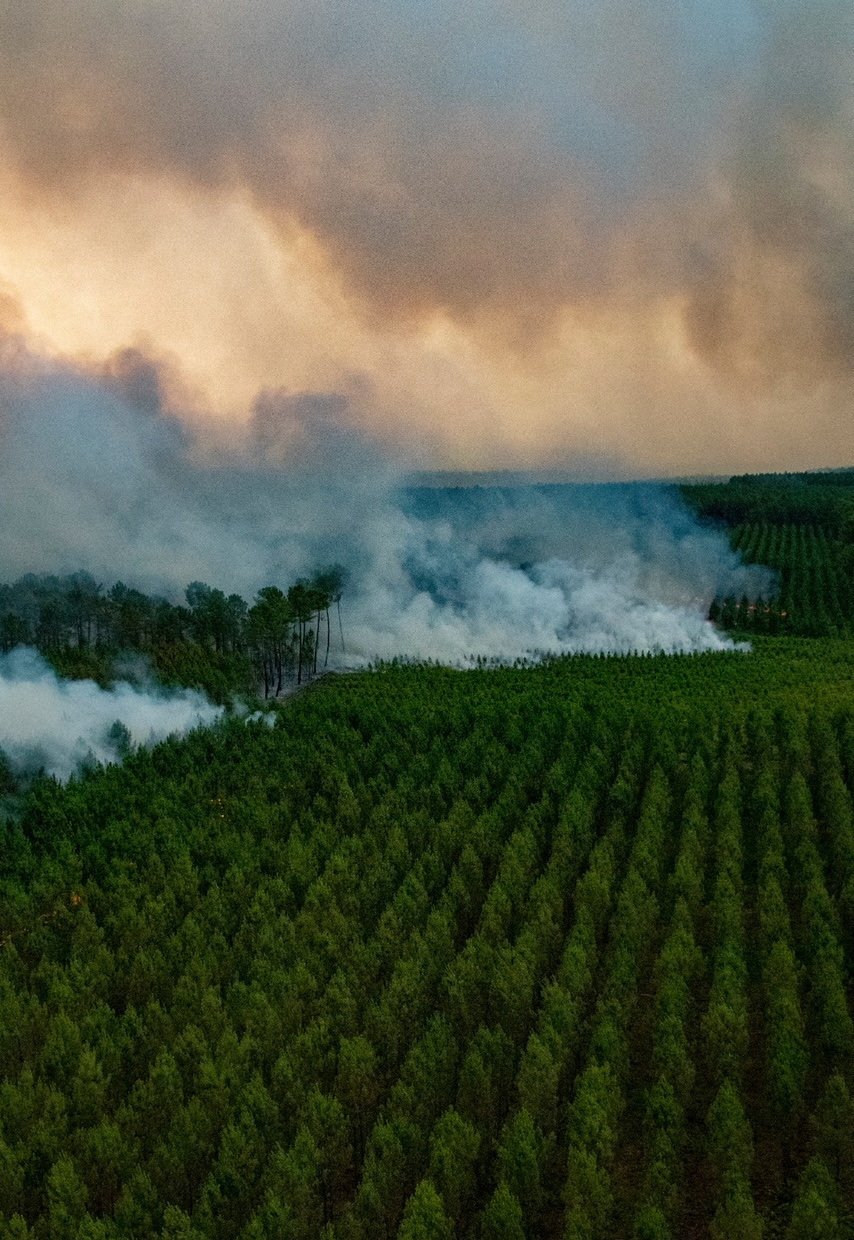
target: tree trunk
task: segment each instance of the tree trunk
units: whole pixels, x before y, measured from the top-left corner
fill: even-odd
[[[343,625],[341,615],[341,601],[339,596],[336,601],[339,624],[342,652],[342,656],[346,656],[346,652],[344,640]]]

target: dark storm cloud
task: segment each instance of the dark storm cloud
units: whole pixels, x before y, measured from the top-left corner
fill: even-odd
[[[689,322],[695,343],[710,357],[747,377],[788,379],[794,372],[817,378],[854,370],[854,78],[854,7],[834,0],[815,0],[811,3],[767,6],[773,15],[760,71],[747,92],[733,125],[732,142],[721,162],[720,200],[704,240],[705,248],[694,277]]]
[[[34,191],[67,193],[108,169],[176,178],[212,189],[242,187],[283,228],[294,221],[314,235],[351,286],[379,313],[446,311],[455,316],[541,321],[558,308],[614,295],[627,285],[685,298],[689,339],[704,358],[738,378],[847,371],[851,364],[852,239],[851,102],[852,9],[846,2],[788,3],[583,0],[526,7],[495,0],[470,4],[260,0],[248,6],[212,1],[0,0],[0,113],[7,143]]]

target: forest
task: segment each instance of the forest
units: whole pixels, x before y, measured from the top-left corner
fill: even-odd
[[[716,600],[717,622],[751,635],[752,653],[556,658],[528,667],[453,668],[401,665],[317,679],[310,691],[274,706],[275,726],[233,718],[61,783],[40,777],[0,826],[0,1240],[541,1240],[842,1240],[854,1231],[854,647],[844,483],[764,478],[697,487],[692,500],[708,520],[725,521],[742,554],[779,570],[774,599]],[[230,629],[193,614],[211,596],[189,591],[168,644],[259,662],[259,598]],[[95,657],[122,644],[121,596],[98,619],[64,609],[53,633],[61,657]],[[299,616],[292,600],[283,612],[298,676],[322,668],[338,582]],[[160,644],[156,600],[135,632],[148,652]],[[27,639],[51,650],[39,605],[29,612]]]
[[[682,486],[682,495],[704,519],[721,522],[727,529],[732,544],[745,562],[764,564],[776,570],[778,587],[773,598],[720,598],[713,601],[709,616],[723,628],[751,634],[786,634],[804,636],[850,635],[854,618],[854,471],[832,471],[818,474],[763,475],[731,479],[729,483]]]
[[[335,607],[338,651],[346,650],[341,605],[346,575],[337,565],[295,582],[285,591],[273,584],[262,588],[251,606],[241,597],[197,581],[185,590],[186,606],[145,594],[120,582],[107,589],[84,571],[61,577],[29,574],[12,583],[0,584],[0,654],[24,644],[36,647],[63,676],[88,677],[105,684],[112,679],[117,658],[128,653],[143,654],[157,677],[165,684],[180,684],[206,691],[215,701],[224,702],[236,694],[262,693],[264,698],[277,697],[292,682],[299,686],[328,665],[332,638],[331,610]]]

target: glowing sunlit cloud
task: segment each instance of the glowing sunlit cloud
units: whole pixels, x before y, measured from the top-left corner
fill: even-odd
[[[19,0],[0,14],[0,282],[19,296],[24,323],[38,346],[98,362],[130,344],[170,359],[182,382],[181,403],[227,427],[245,422],[260,391],[342,392],[348,411],[417,463],[478,468],[611,462],[615,472],[656,473],[844,463],[852,458],[854,199],[850,154],[852,15],[835,0],[767,6],[724,0],[718,6],[546,3],[530,14],[497,0],[466,11],[444,0],[414,9],[383,3],[359,13],[337,0],[319,10],[305,0],[226,8],[214,3]]]

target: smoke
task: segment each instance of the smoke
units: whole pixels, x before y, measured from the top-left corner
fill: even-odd
[[[177,416],[168,403],[168,382],[151,359],[125,353],[100,372],[44,360],[7,341],[8,364],[0,374],[0,577],[83,568],[104,582],[123,576],[129,583],[178,596],[189,581],[201,579],[250,599],[264,583],[282,584],[336,562],[346,569],[348,582],[344,608],[347,663],[399,655],[459,662],[479,656],[510,658],[544,652],[720,649],[729,643],[705,619],[714,594],[768,594],[772,585],[765,570],[741,566],[722,534],[699,526],[670,487],[625,485],[440,490],[405,487],[402,469],[362,429],[345,399],[334,394],[265,393],[245,430],[214,443]]]
[[[715,5],[547,0],[531,9],[495,0],[464,7],[442,0],[420,5],[264,0],[248,6],[197,0],[161,5],[149,0],[6,0],[0,3],[0,133],[30,193],[65,198],[114,175],[192,185],[207,194],[244,193],[285,237],[301,228],[360,298],[382,315],[447,313],[460,320],[494,315],[529,324],[631,287],[681,302],[691,341],[705,360],[738,378],[850,373],[852,237],[851,124],[854,13],[848,0],[719,0]]]
[[[0,747],[16,772],[43,771],[64,780],[88,760],[109,763],[121,760],[129,746],[152,744],[171,735],[183,735],[194,727],[213,723],[223,713],[199,693],[188,691],[158,695],[122,681],[106,691],[91,681],[60,681],[39,653],[28,648],[20,648],[0,657]]]
[[[493,0],[464,11],[447,0],[404,8],[384,0],[357,9],[342,0],[319,6],[309,0],[259,0],[249,9],[206,0],[162,6],[141,0],[119,7],[107,0],[7,0],[0,57],[0,118],[7,121],[7,141],[32,185],[69,189],[110,170],[188,180],[209,190],[243,186],[284,231],[295,220],[316,236],[361,294],[386,311],[443,307],[464,315],[485,306],[553,304],[593,288],[608,268],[606,250],[632,208],[657,185],[678,193],[691,185],[712,147],[713,119],[720,120],[726,95],[753,61],[757,36],[746,4],[730,0],[681,22],[668,1],[639,8],[625,1],[538,5],[536,14]]]
[[[48,361],[7,338],[8,365],[0,368],[0,566],[7,577],[30,571],[62,571],[74,563],[102,579],[125,576],[143,588],[177,591],[203,575],[221,587],[249,595],[269,580],[290,580],[325,563],[331,554],[361,573],[367,548],[379,548],[391,515],[377,498],[390,492],[395,471],[392,462],[348,420],[348,404],[334,394],[264,393],[258,400],[250,426],[217,443],[201,428],[195,433],[166,402],[167,379],[153,361],[129,351],[99,371]]]
[[[362,640],[373,630],[387,655],[400,643],[450,660],[464,655],[524,656],[536,653],[716,650],[732,644],[706,621],[709,604],[715,595],[771,595],[774,576],[765,568],[743,565],[720,532],[699,525],[673,489],[652,484],[602,484],[414,492],[403,504],[410,519],[398,573],[391,581],[384,601],[381,591],[365,601],[369,623]],[[391,601],[408,587],[415,590],[396,622],[384,631],[381,615],[395,615]]]
[[[695,267],[689,273],[690,290],[686,320],[695,347],[714,365],[736,378],[782,387],[798,380],[811,387],[823,379],[851,378],[854,364],[854,147],[851,124],[854,93],[850,64],[854,45],[854,8],[839,0],[817,0],[807,6],[787,1],[777,6],[760,6],[763,20],[770,20],[759,70],[745,88],[717,174]]]

